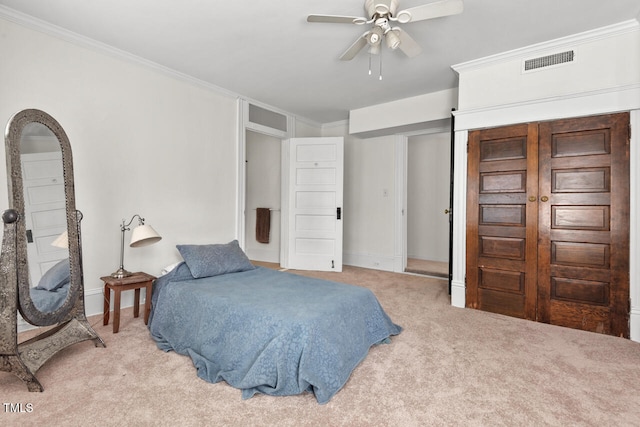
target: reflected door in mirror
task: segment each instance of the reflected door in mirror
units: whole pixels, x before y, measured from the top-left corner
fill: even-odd
[[[29,261],[29,269],[32,287],[38,284],[43,274],[60,260],[68,258],[68,248],[55,246],[54,241],[67,230],[66,218],[64,184],[60,151],[48,153],[24,154],[22,158],[25,199],[25,217],[27,232],[27,250]]]
[[[21,138],[20,145],[24,198],[25,225],[26,229],[28,265],[31,288],[39,287],[43,291],[47,290],[56,291],[55,294],[33,290],[31,296],[37,308],[47,311],[57,308],[65,298],[65,289],[53,290],[47,285],[40,286],[41,279],[45,273],[69,257],[67,240],[63,245],[53,243],[67,230],[67,221],[62,152],[57,138],[49,128],[36,122],[25,125]]]

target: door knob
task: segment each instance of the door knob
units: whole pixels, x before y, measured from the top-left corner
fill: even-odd
[[[530,196],[528,200],[531,202],[535,202],[537,200],[536,196]]]
[[[451,211],[449,209],[445,209],[444,212],[444,214],[449,214]]]
[[[546,196],[543,196],[539,199],[543,202],[546,202],[550,199]]]

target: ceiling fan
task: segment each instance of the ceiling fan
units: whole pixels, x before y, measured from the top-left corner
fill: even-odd
[[[363,34],[339,57],[346,61],[353,59],[368,44],[370,54],[380,54],[383,38],[387,47],[394,50],[398,48],[409,57],[413,57],[421,53],[421,48],[415,40],[399,27],[391,27],[393,22],[404,24],[456,14],[463,12],[463,0],[442,0],[410,8],[397,12],[399,0],[365,0],[364,6],[366,17],[361,17],[326,15],[320,15],[314,14],[307,17],[307,22],[328,23],[344,23],[360,25],[372,24],[371,28]]]

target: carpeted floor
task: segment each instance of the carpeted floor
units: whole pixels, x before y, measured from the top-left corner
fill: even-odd
[[[244,425],[261,426],[428,426],[432,425],[501,426],[640,426],[640,344],[628,340],[558,327],[472,310],[450,307],[446,281],[421,276],[390,273],[346,266],[343,273],[303,273],[371,288],[394,321],[405,328],[390,344],[373,347],[342,390],[327,405],[318,405],[312,394],[284,397],[257,396],[245,401],[241,399],[240,392],[224,383],[210,384],[199,379],[189,358],[157,350],[141,318],[133,319],[130,309],[123,311],[119,333],[114,335],[98,316],[90,319],[108,347],[96,349],[91,342],[80,343],[59,353],[40,369],[36,375],[46,390],[42,393],[30,393],[18,378],[0,371],[0,393],[5,404],[0,413],[0,425],[5,426],[83,426],[162,425],[198,426],[205,425],[228,426]],[[8,412],[6,403],[22,404],[23,412]]]

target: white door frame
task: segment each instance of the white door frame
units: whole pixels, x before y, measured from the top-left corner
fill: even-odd
[[[408,139],[409,135],[396,135],[395,140],[395,157],[396,161],[395,168],[395,186],[394,217],[395,230],[394,233],[394,272],[404,272],[407,265],[407,220],[406,209],[407,205],[408,159]]]
[[[237,106],[238,108],[238,132],[237,139],[238,143],[237,158],[237,179],[236,204],[237,208],[236,213],[236,238],[242,248],[245,248],[246,235],[245,231],[246,221],[246,132],[251,131],[280,139],[284,143],[285,140],[295,135],[295,118],[287,113],[278,110],[269,106],[245,99],[239,98]],[[287,131],[283,131],[249,121],[249,105],[252,104],[283,115],[287,117]]]

